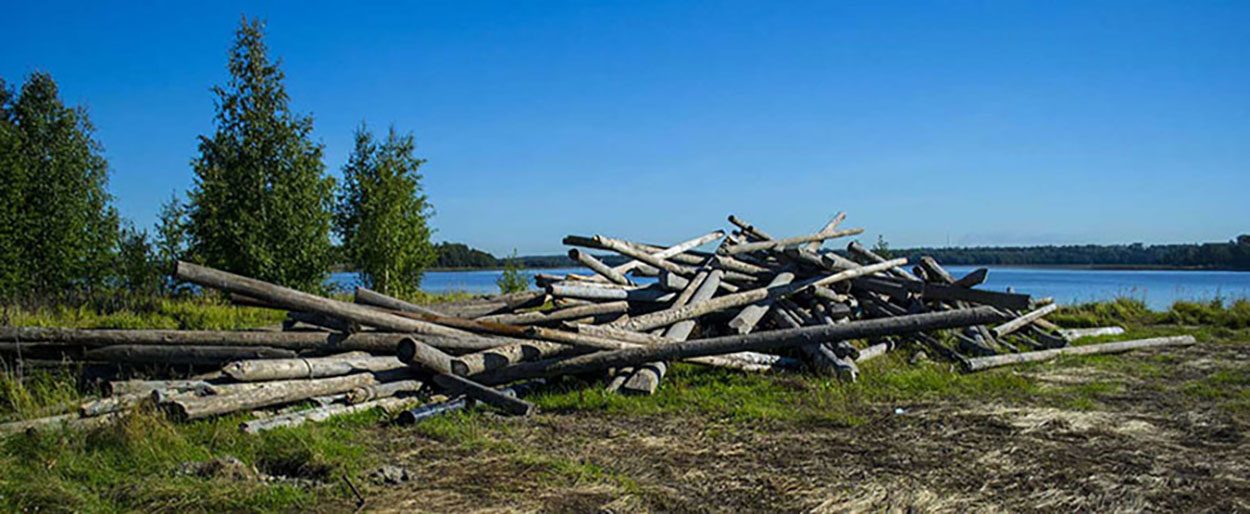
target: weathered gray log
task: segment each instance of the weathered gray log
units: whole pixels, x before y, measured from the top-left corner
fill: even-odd
[[[280,380],[302,378],[316,378],[345,375],[365,371],[384,371],[404,368],[408,365],[391,356],[371,356],[362,352],[350,354],[315,358],[249,360],[230,362],[223,367],[223,372],[234,380],[251,382],[257,381]]]
[[[266,387],[252,389],[245,394],[224,394],[196,397],[177,397],[161,405],[179,419],[196,419],[221,414],[289,403],[315,397],[343,393],[364,385],[374,384],[375,380],[369,372],[338,377],[315,379],[281,381],[264,383]]]
[[[546,292],[541,290],[530,290],[482,298],[452,301],[438,304],[437,310],[450,317],[471,318],[500,313],[512,312],[518,309],[541,306],[546,300]],[[535,274],[536,282],[541,274]]]
[[[434,404],[424,405],[399,413],[396,421],[402,424],[412,424],[427,418],[438,415],[461,410],[469,406],[470,402],[464,398],[457,398]],[[520,398],[532,392],[546,382],[540,379],[499,389],[497,393],[515,398]]]
[[[641,331],[670,325],[679,321],[696,318],[708,313],[747,305],[767,299],[783,297],[807,288],[827,285],[888,269],[905,263],[907,259],[896,259],[887,262],[838,272],[824,277],[776,287],[763,287],[722,296],[706,301],[638,316],[631,319],[621,327],[630,330]]]
[[[724,275],[724,270],[715,269],[708,272],[700,271],[672,305],[677,307],[707,301],[715,294]],[[635,366],[635,371],[621,387],[621,391],[628,394],[654,394],[667,369],[666,363],[657,361]],[[665,338],[680,341],[686,340],[695,327],[695,321],[691,319],[677,322],[667,328],[663,334]],[[699,281],[699,275],[704,275],[703,279]]]
[[[701,246],[724,236],[724,231],[718,230],[677,244],[670,247],[660,249],[649,252],[653,257],[665,259],[680,255],[689,250]],[[647,265],[642,262],[637,260],[632,260],[612,269],[618,273],[623,274]]]
[[[370,289],[358,286],[355,290],[354,297],[354,301],[359,304],[381,307],[388,309],[410,312],[418,312],[428,314],[443,316],[449,315],[440,311],[395,298],[379,292],[374,291]]]
[[[953,284],[960,287],[969,288],[973,287],[982,283],[987,279],[989,270],[986,268],[979,268],[972,271],[955,281]]]
[[[368,307],[335,300],[310,294],[258,280],[180,261],[176,264],[175,275],[179,279],[203,286],[246,295],[294,310],[318,313],[390,331],[425,334],[465,335],[463,331],[400,316]]]
[[[261,346],[294,350],[391,352],[404,334],[368,332],[348,335],[306,332],[198,331],[164,330],[73,329],[42,327],[0,327],[0,341],[37,341],[43,344],[59,344],[77,346],[141,345],[184,346]],[[510,341],[480,336],[475,334],[449,336],[425,334],[421,337],[428,344],[449,351],[476,351],[510,343]]]
[[[769,240],[773,240],[774,238],[746,221],[733,215],[729,215],[728,220],[731,223],[739,227],[744,234],[757,241]]]
[[[846,214],[841,212],[839,212],[817,232],[819,233],[832,232],[844,221]],[[818,251],[822,245],[822,241],[813,241],[800,246],[802,249],[813,252]]]
[[[295,351],[265,347],[173,346],[113,345],[88,350],[84,352],[83,359],[91,361],[138,363],[151,363],[181,365],[217,365],[234,360],[249,359],[291,358],[296,356]]]
[[[587,299],[605,301],[665,302],[669,302],[675,297],[674,293],[655,287],[639,287],[630,289],[608,288],[589,285],[552,284],[547,286],[548,293],[555,297]]]
[[[102,392],[106,397],[136,394],[145,396],[157,390],[184,391],[200,391],[207,390],[211,385],[208,381],[196,380],[125,380],[105,382],[102,387]]]
[[[970,359],[965,367],[965,371],[977,371],[1007,365],[1042,361],[1056,358],[1065,355],[1086,355],[1127,352],[1132,350],[1158,347],[1191,345],[1197,343],[1193,336],[1185,335],[1179,336],[1143,339],[1081,346],[1073,346],[1039,351],[1000,355]]]
[[[425,384],[419,380],[415,380],[409,379],[373,385],[362,386],[349,391],[346,395],[346,401],[351,404],[356,404],[399,395],[410,394],[416,394]]]
[[[959,301],[989,305],[1005,309],[1017,310],[1027,308],[1030,302],[1029,295],[965,288],[957,286],[926,282],[921,283],[887,277],[875,276],[864,279],[862,284],[878,284],[882,286],[921,295],[925,300]]]
[[[772,300],[766,299],[759,302],[749,305],[745,307],[727,323],[728,327],[734,330],[738,333],[743,334],[751,332],[767,312],[772,305]],[[792,272],[783,272],[776,275],[766,287],[778,287],[790,284],[793,280],[795,276]]]
[[[892,344],[888,342],[883,342],[868,346],[867,348],[860,350],[859,355],[855,360],[856,363],[861,363],[876,358],[885,354],[893,348]]]
[[[608,266],[598,259],[588,253],[575,249],[570,249],[568,252],[569,257],[594,271],[606,279],[614,283],[624,285],[635,285],[623,273],[619,272]]]
[[[806,243],[859,234],[863,232],[863,228],[838,230],[788,238],[768,240],[722,247],[718,252],[727,255],[733,255],[750,252],[771,250]]]
[[[1064,329],[1059,329],[1062,335],[1070,340],[1074,340],[1087,337],[1092,337],[1110,335],[1118,335],[1124,333],[1124,327],[1110,326],[1108,327],[1082,328]]]
[[[147,394],[123,394],[99,399],[83,403],[78,410],[79,416],[84,418],[98,416],[110,413],[122,411],[138,405],[144,400],[149,397]]]
[[[978,307],[974,308],[851,322],[842,324],[815,326],[712,338],[594,353],[566,358],[516,364],[484,373],[478,378],[485,383],[504,383],[528,377],[545,377],[592,372],[609,368],[632,366],[647,362],[702,356],[712,356],[743,351],[766,351],[831,340],[844,340],[905,334],[1003,321],[1007,316],[992,308]]]
[[[455,394],[461,394],[482,402],[514,415],[528,415],[534,411],[533,404],[508,396],[474,381],[453,374],[450,359],[444,355],[439,355],[437,350],[413,339],[406,339],[402,344],[413,347],[411,363],[416,367],[422,368],[432,373],[432,380],[438,386]]]
[[[799,349],[808,359],[815,371],[837,377],[842,380],[853,382],[857,380],[859,371],[853,361],[834,352],[829,343],[824,341],[801,345]],[[800,315],[788,308],[780,308],[773,310],[774,318],[781,327],[788,329],[797,329],[803,325]]]
[[[451,362],[451,369],[456,374],[466,376],[476,375],[487,370],[501,367],[519,362],[537,360],[575,353],[584,353],[590,350],[565,344],[546,341],[529,341],[499,347],[480,352],[471,353],[454,358]],[[399,348],[400,356],[406,356],[410,350],[405,342],[404,347]]]
[[[918,263],[921,268],[925,270],[926,274],[931,281],[937,282],[943,284],[952,284],[956,281],[951,274],[938,264],[936,260],[929,256],[922,256]]]
[[[515,314],[501,314],[477,318],[477,321],[516,325],[543,324],[592,316],[624,313],[629,311],[630,305],[628,301],[616,301],[580,306],[543,312],[538,311]]]
[[[1043,317],[1053,312],[1058,309],[1058,304],[1051,304],[1028,313],[1012,320],[994,327],[992,331],[996,337],[1000,338],[1006,335],[1014,332],[1030,324],[1035,320]]]
[[[852,241],[847,245],[847,250],[851,255],[859,258],[866,264],[885,262],[887,259],[879,255],[865,247],[857,241]],[[889,271],[889,273],[904,279],[914,281],[921,281],[919,278],[902,268],[895,268]]]
[[[5,435],[22,432],[28,432],[49,431],[64,428],[74,430],[88,430],[104,426],[113,422],[122,417],[125,413],[115,412],[91,417],[83,418],[75,414],[65,414],[48,417],[18,421],[0,424],[0,435]]]
[[[330,405],[317,408],[289,413],[264,419],[260,419],[243,422],[239,427],[244,433],[253,434],[277,428],[300,426],[308,422],[319,422],[338,416],[379,408],[389,413],[401,410],[417,400],[410,398],[387,397],[365,402],[345,405]]]
[[[283,325],[284,330],[288,330],[299,323],[301,323],[337,332],[352,333],[360,332],[362,328],[359,324],[318,313],[314,313],[295,311],[288,311],[287,318]]]

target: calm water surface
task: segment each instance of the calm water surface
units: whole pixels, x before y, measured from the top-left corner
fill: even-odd
[[[1217,297],[1228,299],[1250,298],[1250,272],[1194,271],[1124,271],[1057,268],[991,267],[988,279],[979,288],[998,291],[1011,287],[1017,292],[1037,296],[1050,296],[1062,303],[1076,303],[1111,299],[1118,296],[1128,296],[1144,300],[1152,309],[1165,309],[1177,300],[1210,300]],[[426,272],[422,285],[423,290],[434,292],[460,291],[479,294],[498,293],[496,282],[501,272],[497,270]],[[336,273],[331,276],[331,282],[339,288],[349,290],[360,283],[355,273]],[[537,272],[552,274],[576,273],[590,275],[591,271],[584,268],[527,271],[527,275]],[[970,266],[950,266],[949,270],[957,277],[974,269]]]

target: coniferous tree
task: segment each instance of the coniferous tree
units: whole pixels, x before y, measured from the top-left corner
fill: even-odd
[[[197,181],[189,193],[188,218],[189,253],[194,259],[225,270],[297,288],[310,289],[321,288],[329,264],[331,209],[333,198],[333,181],[323,173],[322,146],[311,141],[312,117],[292,113],[283,83],[284,73],[268,58],[261,21],[244,18],[241,22],[229,58],[230,79],[227,86],[212,89],[217,98],[216,132],[211,136],[200,136],[200,155],[193,163]]]
[[[336,212],[336,224],[346,258],[360,274],[366,286],[388,294],[408,294],[418,289],[424,269],[437,260],[437,253],[430,241],[430,231],[427,222],[432,210],[427,198],[423,193],[419,168],[425,161],[413,155],[415,146],[412,134],[399,136],[392,126],[383,142],[377,143],[364,124],[355,133],[355,148],[343,170],[344,180],[340,190]]]
[[[60,100],[57,85],[47,73],[33,73],[15,96],[0,84],[0,119],[0,204],[0,269],[0,291],[7,293],[38,292],[57,295],[86,291],[102,284],[112,273],[118,239],[118,218],[107,189],[108,166],[85,109],[67,107]]]

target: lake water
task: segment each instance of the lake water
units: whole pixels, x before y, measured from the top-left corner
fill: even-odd
[[[1042,297],[1049,296],[1064,304],[1106,300],[1122,295],[1144,300],[1152,309],[1165,310],[1176,300],[1210,300],[1217,297],[1228,299],[1250,298],[1250,272],[1200,271],[1180,271],[1096,270],[1061,268],[991,267],[987,281],[978,288],[1003,292],[1009,286],[1016,292]],[[460,291],[478,294],[498,293],[497,283],[501,270],[480,271],[443,271],[426,273],[422,285],[423,290],[434,292]],[[330,282],[340,289],[350,290],[360,283],[355,273],[334,273]],[[528,276],[534,273],[558,274],[573,273],[591,275],[591,271],[584,268],[569,268],[525,271]],[[972,266],[952,266],[947,269],[957,277],[976,268]],[[644,278],[639,282],[650,282]]]

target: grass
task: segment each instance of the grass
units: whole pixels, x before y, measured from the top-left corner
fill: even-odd
[[[117,425],[88,433],[58,432],[0,438],[0,511],[116,512],[121,511],[275,511],[322,508],[328,503],[350,504],[350,493],[337,478],[344,473],[356,478],[387,458],[378,441],[416,435],[463,451],[501,456],[541,483],[555,486],[607,483],[627,491],[637,487],[632,480],[593,463],[532,447],[515,440],[515,425],[476,409],[425,420],[413,428],[376,428],[382,415],[372,412],[252,436],[238,432],[244,414],[188,423],[174,423],[150,412],[138,412]],[[530,398],[544,411],[558,414],[584,412],[633,418],[660,417],[714,420],[717,428],[799,430],[811,424],[853,426],[929,403],[966,402],[1038,405],[1081,410],[1101,409],[1109,398],[1123,393],[1131,379],[1161,385],[1195,401],[1211,401],[1236,412],[1250,412],[1250,369],[1220,369],[1199,380],[1175,381],[1180,363],[1167,353],[1141,358],[1085,356],[971,374],[955,372],[948,364],[925,361],[912,365],[909,352],[896,352],[863,364],[859,382],[848,383],[810,374],[751,375],[674,363],[661,387],[654,396],[604,395],[601,381],[559,380]],[[1189,333],[1210,341],[1250,340],[1250,305],[1246,301],[1179,303],[1162,313],[1148,311],[1140,301],[1124,300],[1062,308],[1052,319],[1065,326],[1125,325],[1126,335],[1090,339],[1082,343]],[[52,307],[4,310],[7,323],[27,325],[134,328],[235,329],[277,323],[282,316],[260,309],[234,307],[214,298],[160,299],[136,311]],[[46,416],[76,404],[83,395],[71,374],[39,370],[0,374],[0,419]],[[175,474],[181,465],[231,454],[262,473],[307,479],[270,483]],[[1069,367],[1091,368],[1108,376],[1075,385],[1047,386],[1036,379],[1037,374]],[[429,304],[443,298],[408,298]]]

